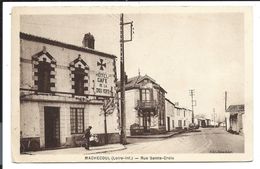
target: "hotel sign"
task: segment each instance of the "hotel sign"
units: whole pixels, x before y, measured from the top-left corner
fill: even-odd
[[[110,95],[111,93],[110,91],[109,76],[107,73],[99,72],[96,75],[96,91],[95,91],[97,95]]]

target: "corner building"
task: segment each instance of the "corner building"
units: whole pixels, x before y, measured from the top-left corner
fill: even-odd
[[[100,145],[105,144],[105,125],[104,121],[105,117],[102,111],[103,104],[107,100],[113,105],[108,116],[106,116],[108,143],[115,143],[119,142],[119,115],[117,106],[115,86],[116,86],[116,65],[115,56],[98,51],[94,49],[95,38],[89,33],[85,35],[82,42],[83,46],[77,46],[21,32],[20,35],[20,127],[21,141],[25,143],[31,143],[27,150],[54,149],[60,147],[71,147],[78,146],[82,135],[84,131],[88,126],[92,126],[91,133],[97,136]]]

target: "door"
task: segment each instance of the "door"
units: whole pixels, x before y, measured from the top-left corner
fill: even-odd
[[[169,132],[170,130],[170,117],[167,117],[167,126]]]
[[[144,112],[143,117],[143,122],[144,132],[149,132],[150,127],[150,123],[151,119],[150,116],[150,112]]]
[[[60,111],[59,107],[44,107],[44,117],[45,135],[45,147],[48,148],[54,148],[60,146]]]

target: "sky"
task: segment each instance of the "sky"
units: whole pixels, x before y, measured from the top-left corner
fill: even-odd
[[[223,119],[224,111],[224,92],[227,91],[228,95],[228,105],[235,104],[244,104],[244,58],[244,31],[243,14],[239,13],[176,13],[172,14],[125,14],[124,22],[133,21],[134,27],[133,41],[125,43],[125,69],[128,77],[137,76],[139,69],[142,76],[146,74],[151,77],[167,91],[166,97],[173,102],[178,102],[181,107],[191,108],[191,98],[189,95],[189,90],[194,88],[195,92],[194,98],[197,102],[197,106],[194,109],[195,114],[206,114],[206,116],[212,117],[213,107],[217,115]],[[120,36],[119,15],[115,14],[99,15],[94,14],[90,15],[25,15],[21,16],[21,31],[27,33],[81,46],[84,34],[89,32],[95,36],[95,49],[107,53],[117,55],[117,66],[118,78],[120,73],[119,66],[120,48],[119,40]],[[129,29],[125,25],[125,38],[129,37]]]

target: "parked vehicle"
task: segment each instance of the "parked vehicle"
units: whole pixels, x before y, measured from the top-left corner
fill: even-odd
[[[199,125],[197,125],[194,123],[190,123],[189,125],[189,129],[199,129]]]

